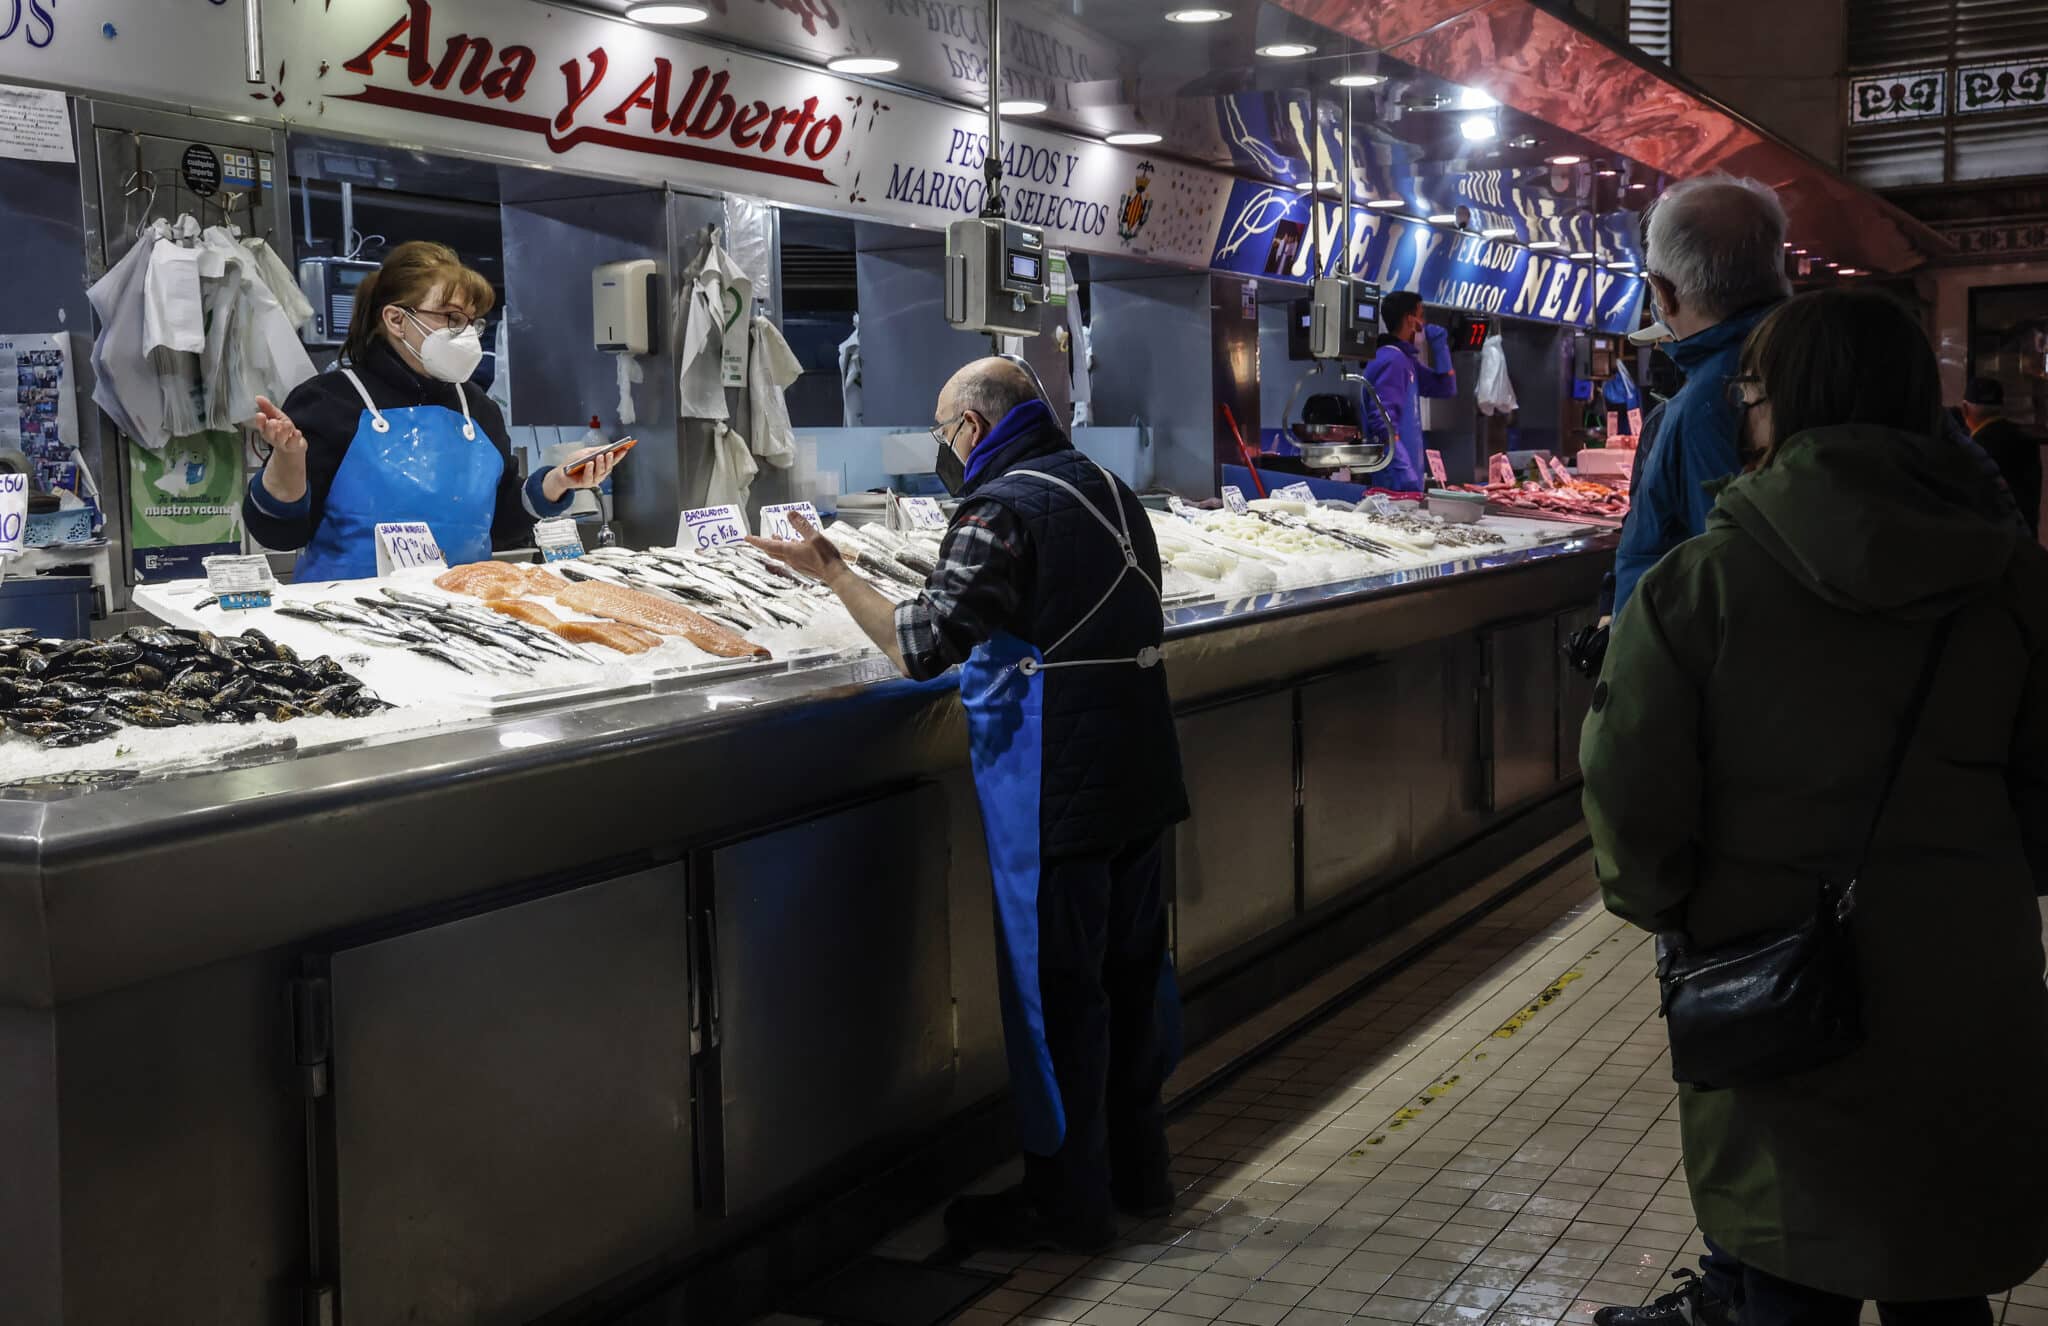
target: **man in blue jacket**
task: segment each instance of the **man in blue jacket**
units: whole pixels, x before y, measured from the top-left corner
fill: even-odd
[[[1387,468],[1363,478],[1369,485],[1396,492],[1423,492],[1427,484],[1420,396],[1453,397],[1458,391],[1445,328],[1427,323],[1420,295],[1409,291],[1397,291],[1383,298],[1381,313],[1386,332],[1379,339],[1379,349],[1364,372],[1385,408],[1395,433],[1394,459]]]
[[[1647,223],[1645,275],[1661,322],[1672,338],[1665,349],[1686,376],[1684,387],[1654,413],[1646,426],[1631,487],[1631,507],[1616,556],[1613,613],[1621,612],[1640,577],[1672,547],[1702,532],[1714,502],[1705,485],[1738,472],[1736,411],[1726,394],[1744,339],[1771,307],[1791,293],[1784,257],[1785,215],[1772,189],[1756,181],[1712,174],[1672,186],[1657,202]]]

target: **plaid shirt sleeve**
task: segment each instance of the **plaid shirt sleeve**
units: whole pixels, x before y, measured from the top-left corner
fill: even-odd
[[[938,565],[920,596],[898,606],[894,620],[907,675],[918,681],[934,677],[966,658],[973,648],[1013,619],[1022,599],[1027,537],[1022,522],[1005,507],[990,501],[966,505],[951,525],[940,547]]]

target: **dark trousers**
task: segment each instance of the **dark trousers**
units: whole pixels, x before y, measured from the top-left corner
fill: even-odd
[[[1026,1187],[1044,1212],[1076,1228],[1099,1228],[1114,1218],[1113,1202],[1133,1207],[1157,1204],[1171,1198],[1161,1093],[1172,1055],[1160,1002],[1160,977],[1167,955],[1167,923],[1161,883],[1161,834],[1152,834],[1105,856],[1045,861],[1038,896],[1039,978],[1047,1043],[1065,1117],[1065,1140],[1053,1156],[1026,1156]]]
[[[1709,1293],[1740,1306],[1742,1326],[1856,1326],[1861,1314],[1862,1301],[1795,1284],[1747,1266],[1710,1241],[1702,1266]],[[1877,1304],[1884,1326],[1991,1326],[1994,1317],[1987,1298]]]

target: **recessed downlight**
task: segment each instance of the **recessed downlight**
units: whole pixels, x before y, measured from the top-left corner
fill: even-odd
[[[1218,8],[1183,8],[1168,11],[1164,16],[1168,22],[1187,24],[1204,24],[1224,21],[1231,17],[1230,11]]]
[[[1547,251],[1561,249],[1565,246],[1560,242],[1551,240],[1530,241],[1527,247],[1533,251]]]
[[[1312,188],[1316,191],[1327,194],[1334,194],[1340,192],[1340,187],[1335,181],[1325,180],[1313,185],[1308,181],[1297,181],[1291,186],[1294,191],[1307,194]]]
[[[1143,131],[1131,131],[1110,134],[1105,139],[1106,143],[1113,146],[1144,146],[1160,143],[1164,137],[1159,133]]]
[[[1498,126],[1490,115],[1473,115],[1461,121],[1459,127],[1461,136],[1467,141],[1480,142],[1491,140],[1497,135]]]
[[[624,13],[627,18],[638,23],[659,26],[678,26],[702,22],[710,17],[710,10],[699,5],[676,3],[642,3],[629,6]]]
[[[1428,222],[1437,225],[1456,225],[1457,218],[1455,213],[1432,213],[1427,218]]]
[[[1047,103],[1030,99],[1001,100],[998,104],[999,113],[1008,116],[1026,116],[1040,114],[1048,109]]]
[[[1644,182],[1637,182],[1629,185],[1628,188],[1633,191],[1647,190],[1650,186]]]
[[[1582,156],[1571,154],[1562,154],[1547,158],[1548,164],[1556,166],[1570,166],[1582,163],[1584,159]]]
[[[1404,199],[1395,197],[1393,198],[1378,198],[1369,200],[1364,204],[1367,208],[1379,210],[1399,210],[1407,205]]]
[[[1838,275],[1844,277],[1858,276],[1864,274],[1862,270],[1852,267],[1843,267],[1838,269]]]
[[[899,62],[885,57],[863,56],[847,56],[827,61],[827,68],[833,72],[854,75],[877,75],[893,72],[899,68]]]
[[[1592,260],[1597,256],[1593,251],[1577,250],[1566,255],[1573,260]]]
[[[1378,86],[1386,82],[1385,76],[1361,73],[1344,75],[1331,79],[1332,86],[1346,88],[1360,88]]]
[[[1595,171],[1596,177],[1607,178],[1614,178],[1618,176],[1619,172],[1611,168],[1602,168]]]
[[[1497,100],[1485,91],[1475,88],[1460,88],[1457,102],[1459,109],[1472,110],[1490,109],[1498,105]]]
[[[1314,54],[1317,48],[1313,45],[1299,42],[1284,42],[1270,44],[1256,48],[1256,54],[1267,58],[1284,59],[1299,58]]]
[[[1490,239],[1502,239],[1514,237],[1518,232],[1512,227],[1489,227],[1481,230],[1482,237]]]

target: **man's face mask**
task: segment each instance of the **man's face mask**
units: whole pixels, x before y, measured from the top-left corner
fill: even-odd
[[[935,471],[948,492],[955,496],[959,495],[965,484],[965,465],[953,444],[961,427],[970,423],[969,416],[964,413],[951,424],[932,430],[938,443],[935,464]]]

